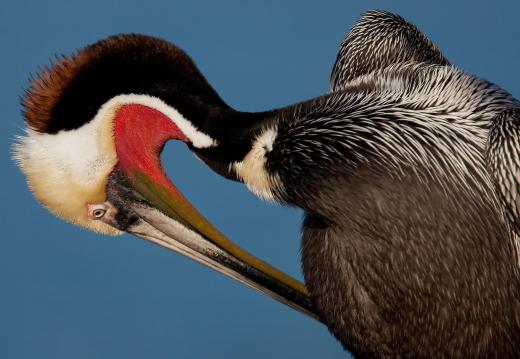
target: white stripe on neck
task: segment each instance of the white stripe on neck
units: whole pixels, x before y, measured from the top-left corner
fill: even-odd
[[[195,148],[206,148],[215,146],[217,142],[206,134],[199,131],[196,127],[174,108],[168,105],[160,99],[156,97],[146,95],[130,94],[125,94],[123,95],[119,95],[111,99],[103,105],[95,116],[94,120],[99,116],[104,118],[104,112],[109,111],[120,106],[128,104],[137,104],[147,106],[157,110],[167,116],[171,120],[172,120],[188,139]]]

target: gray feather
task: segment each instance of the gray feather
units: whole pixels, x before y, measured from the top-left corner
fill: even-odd
[[[342,44],[335,64],[332,71],[330,83],[330,92],[338,91],[352,80],[376,70],[380,70],[394,64],[410,62],[423,62],[431,64],[448,65],[448,61],[436,46],[412,24],[397,15],[382,11],[374,10],[366,13],[349,32]]]

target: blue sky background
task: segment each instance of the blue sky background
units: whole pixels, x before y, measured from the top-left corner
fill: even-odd
[[[0,191],[0,222],[3,233],[0,239],[0,358],[287,358],[343,358],[346,354],[322,325],[273,300],[181,256],[128,235],[116,238],[106,237],[77,228],[54,217],[38,204],[27,189],[24,178],[9,156],[13,136],[21,133],[24,126],[20,113],[19,97],[28,82],[27,77],[56,54],[69,54],[78,48],[115,33],[136,32],[162,37],[182,47],[196,62],[209,81],[229,104],[241,110],[255,111],[286,105],[322,94],[326,91],[331,68],[345,33],[365,10],[379,8],[397,12],[414,23],[438,44],[450,61],[463,69],[491,80],[520,98],[520,52],[518,15],[520,3],[480,1],[414,1],[394,3],[378,1],[194,1],[11,1],[0,4],[1,81],[0,86],[0,169],[2,185]],[[182,144],[172,143],[166,147],[164,158],[168,171],[178,186],[199,210],[227,235],[252,252],[300,279],[299,242],[300,211],[261,202],[240,185],[219,178],[191,155]]]

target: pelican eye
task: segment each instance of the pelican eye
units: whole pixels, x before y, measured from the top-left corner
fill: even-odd
[[[108,209],[108,207],[103,203],[101,204],[88,204],[87,207],[87,213],[90,218],[94,220],[96,220],[100,219],[104,217]]]
[[[97,219],[99,219],[103,217],[106,212],[106,211],[107,210],[99,208],[101,209],[95,209],[93,212],[93,217]]]

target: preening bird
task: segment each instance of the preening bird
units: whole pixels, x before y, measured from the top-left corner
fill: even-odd
[[[126,231],[178,251],[262,291],[324,322],[344,347],[358,357],[404,357],[520,358],[520,282],[518,244],[520,201],[520,103],[502,88],[452,66],[436,46],[411,24],[395,14],[371,10],[360,19],[343,42],[332,72],[329,92],[320,97],[286,107],[259,113],[241,112],[227,106],[183,51],[164,40],[138,35],[118,35],[88,46],[71,57],[63,57],[34,79],[23,100],[28,130],[15,147],[15,155],[36,198],[55,214],[71,222],[102,233]],[[242,182],[262,198],[303,208],[302,260],[306,287],[241,249],[210,225],[188,202],[165,175],[159,157],[166,140],[181,140],[206,164],[225,177]]]

